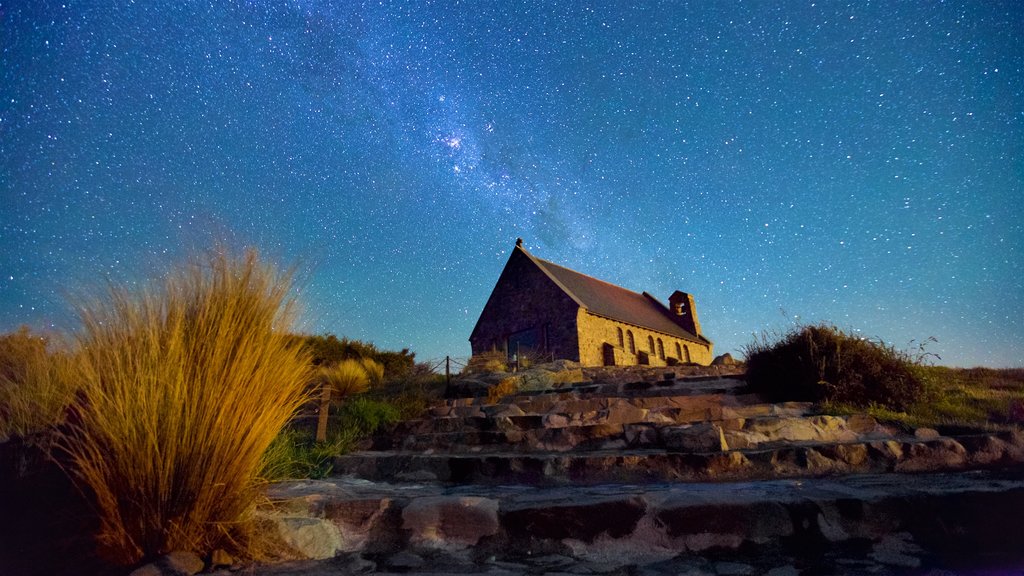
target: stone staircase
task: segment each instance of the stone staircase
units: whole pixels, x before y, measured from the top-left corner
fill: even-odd
[[[681,379],[607,386],[584,384],[549,392],[512,396],[490,405],[485,398],[452,399],[430,409],[421,419],[405,422],[375,439],[370,449],[336,458],[335,473],[373,480],[437,481],[452,484],[522,483],[540,485],[747,480],[893,472],[950,471],[1024,461],[1024,438],[1018,433],[965,433],[950,437],[931,430],[906,431],[879,423],[867,414],[844,417],[816,414],[809,403],[764,403],[755,395],[743,393],[744,381],[735,378]]]
[[[808,403],[767,403],[746,391],[742,377],[685,377],[675,373],[626,383],[583,383],[519,394],[491,404],[483,397],[448,399],[433,406],[420,418],[404,422],[357,452],[336,458],[332,479],[278,484],[270,494],[280,505],[269,518],[280,527],[281,537],[302,556],[329,558],[345,571],[523,574],[576,573],[669,574],[824,574],[899,573],[924,567],[963,568],[1024,566],[1024,540],[1014,526],[1024,514],[1024,432],[909,430],[881,423],[866,414],[843,417],[818,414]]]

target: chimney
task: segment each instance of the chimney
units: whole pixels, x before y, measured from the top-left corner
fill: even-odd
[[[683,328],[688,331],[697,336],[701,336],[701,329],[697,314],[693,296],[687,293],[679,291],[675,291],[669,298],[670,309],[674,317],[673,319]]]

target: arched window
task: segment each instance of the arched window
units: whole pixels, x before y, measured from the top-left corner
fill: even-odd
[[[676,358],[680,360],[681,361],[683,360],[683,356],[680,344],[677,342],[675,343],[676,357]]]
[[[628,347],[630,354],[636,354],[636,351],[634,337],[631,331],[627,331]]]
[[[624,347],[624,338],[623,331],[621,328],[617,328],[617,335],[618,345],[620,348]]]
[[[648,336],[648,349],[651,355],[653,356],[656,352],[654,339],[652,336]]]
[[[691,361],[690,353],[687,345],[683,347],[684,351],[684,355],[685,357],[684,359],[686,363],[690,363]]]
[[[658,357],[663,360],[665,359],[665,354],[664,347],[662,339],[659,338],[657,341],[658,353]]]

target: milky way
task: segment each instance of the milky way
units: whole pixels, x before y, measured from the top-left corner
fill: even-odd
[[[629,288],[665,297],[678,288],[695,294],[702,324],[719,352],[739,352],[755,332],[782,330],[796,322],[826,321],[902,347],[935,336],[929,349],[951,365],[1022,366],[1024,343],[1024,46],[1019,38],[1024,11],[1020,2],[693,2],[586,3],[580,2],[58,2],[0,1],[0,331],[26,324],[40,330],[73,327],[67,296],[106,280],[142,282],[191,251],[220,243],[252,247],[302,270],[303,331],[370,340],[385,348],[411,347],[422,359],[469,355],[468,336],[517,237],[538,256]]]

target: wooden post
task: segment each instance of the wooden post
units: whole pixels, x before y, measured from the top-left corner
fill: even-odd
[[[445,374],[446,378],[446,386],[450,386],[450,379],[451,381],[450,372],[450,356],[446,356],[446,362],[445,360],[446,370]]]
[[[316,435],[316,442],[325,442],[327,438],[327,431],[329,411],[329,407],[331,395],[331,388],[329,384],[325,382],[322,386],[322,390]]]

